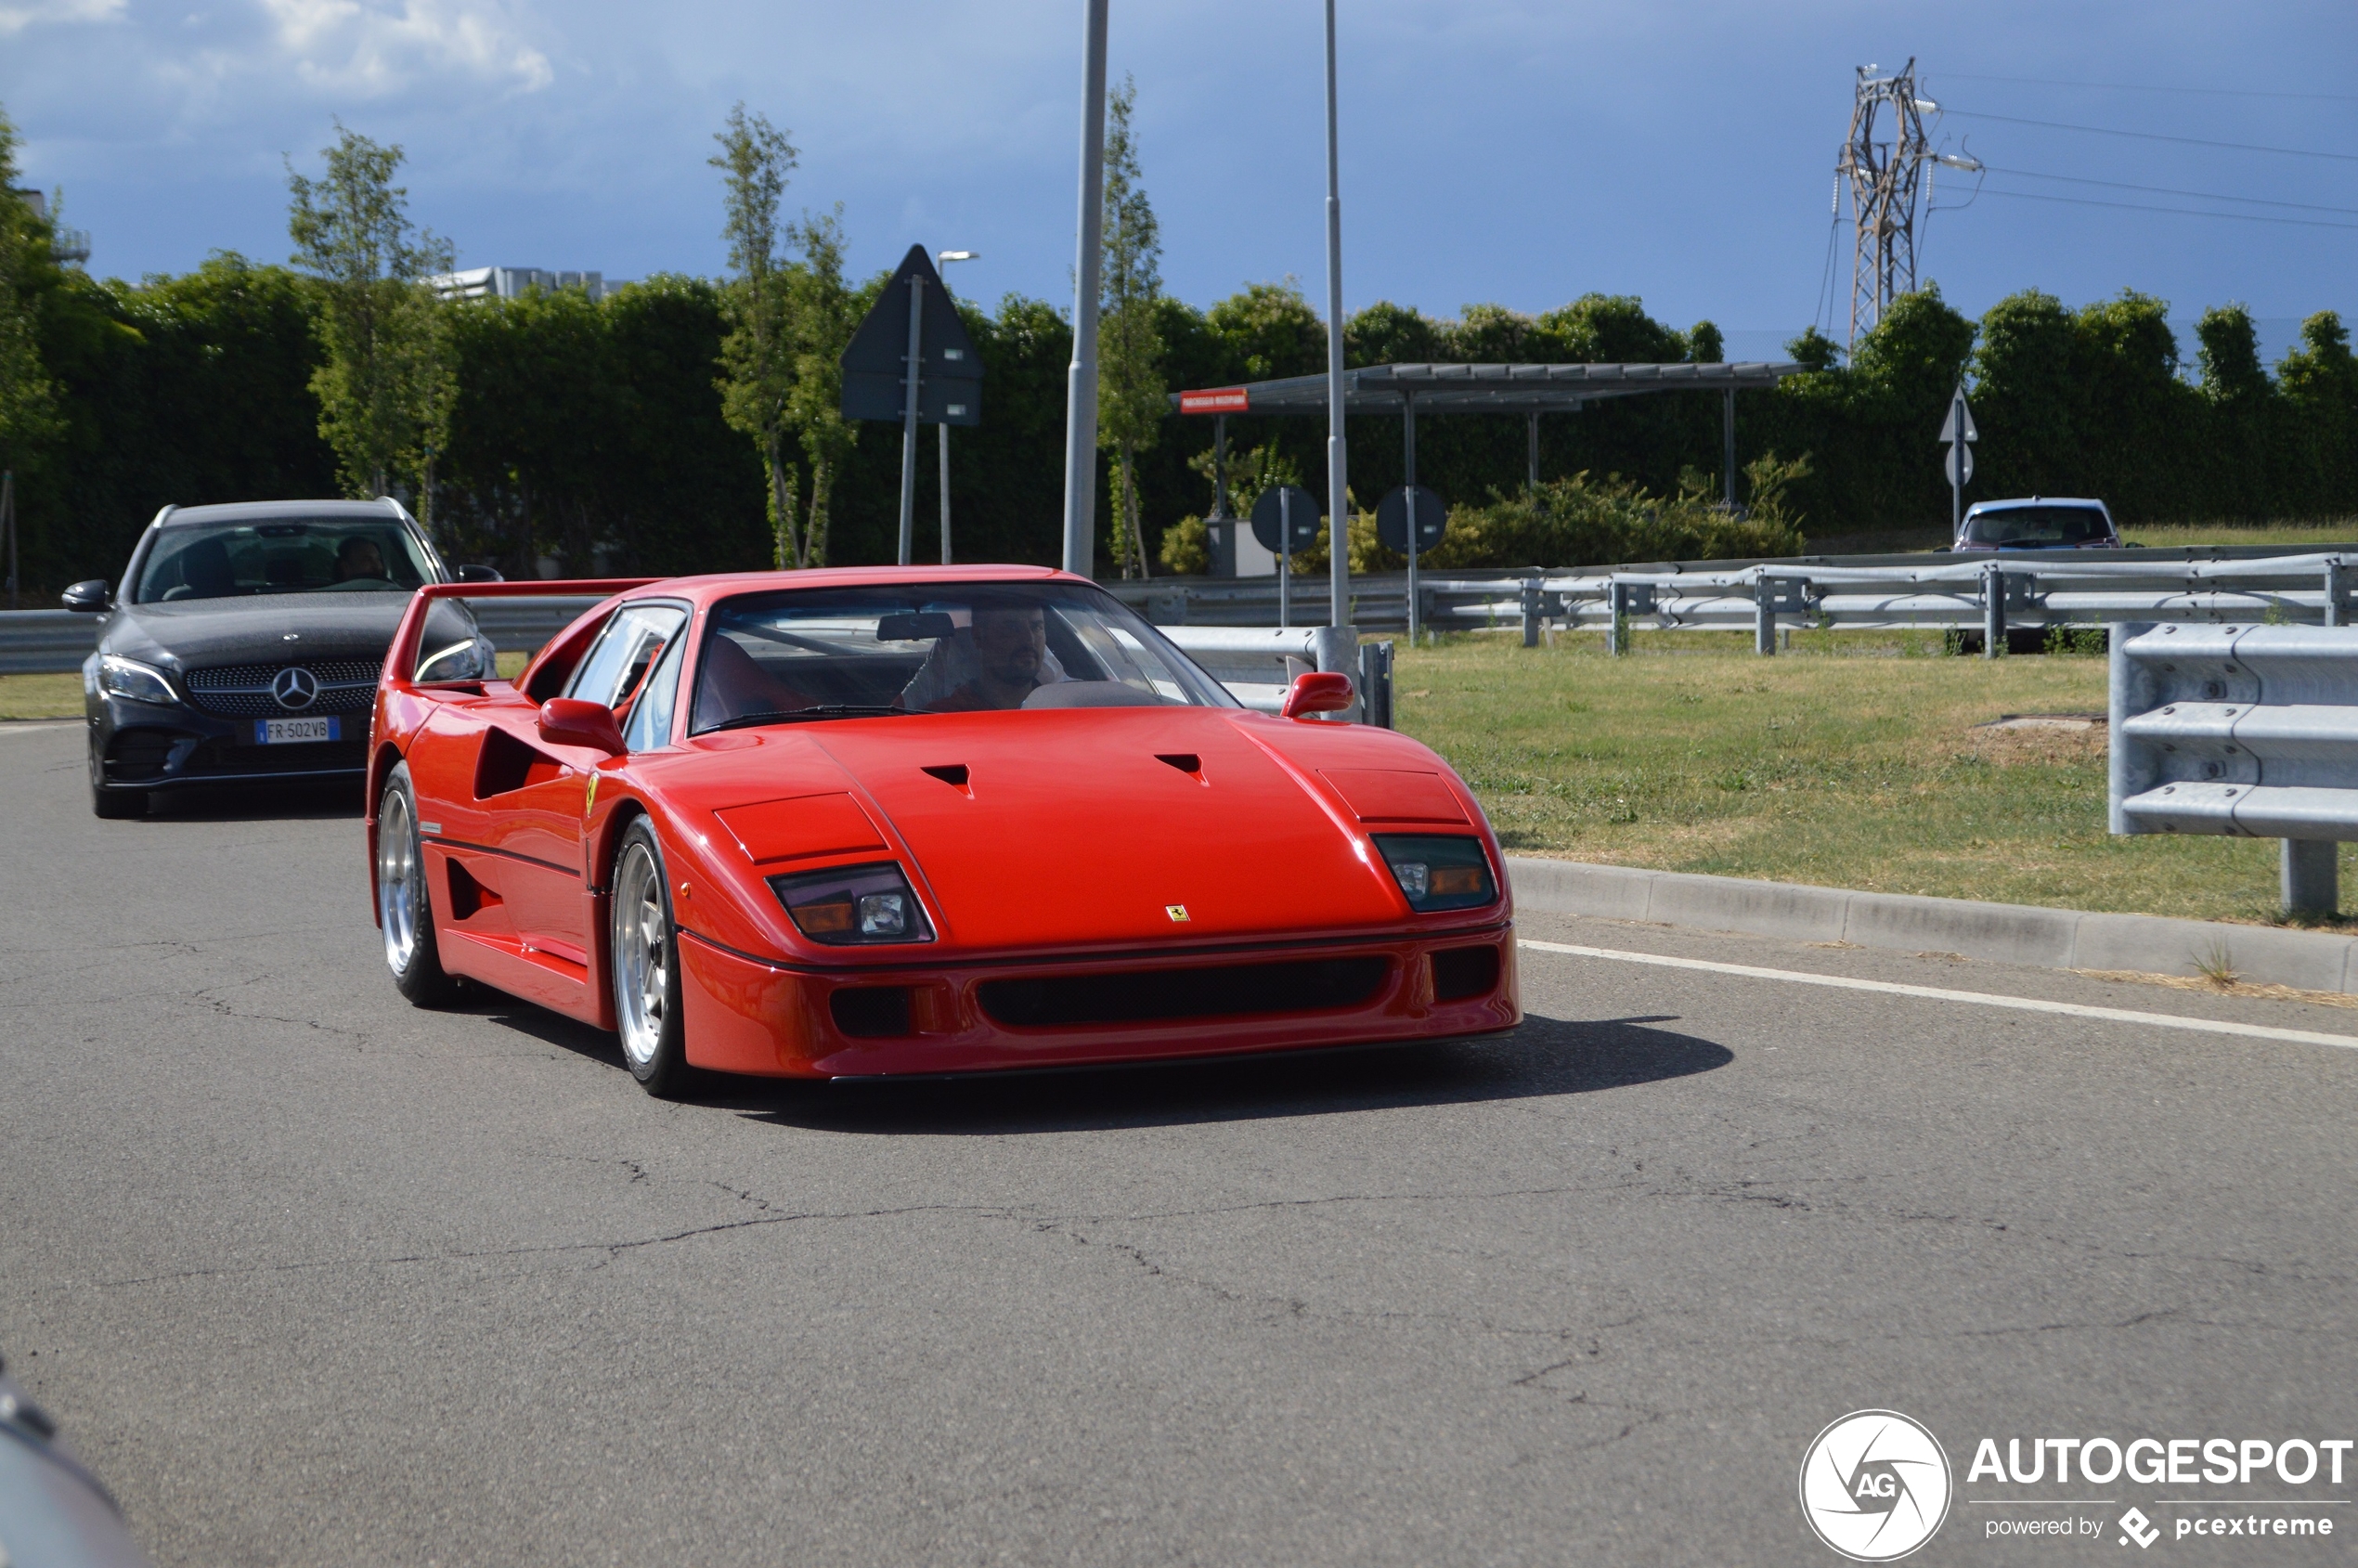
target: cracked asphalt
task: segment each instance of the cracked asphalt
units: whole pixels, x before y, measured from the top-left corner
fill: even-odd
[[[728,1085],[688,1104],[647,1099],[607,1038],[517,1004],[412,1011],[382,975],[353,802],[333,795],[189,799],[130,823],[88,815],[77,730],[6,726],[0,748],[0,1352],[123,1500],[138,1538],[166,1564],[1829,1563],[1794,1501],[1802,1449],[1827,1421],[1861,1406],[1905,1410],[1947,1443],[1964,1499],[2038,1492],[1963,1483],[1979,1436],[2358,1435],[2352,1160],[2358,1053],[1525,952],[1526,1027],[1511,1039],[1436,1048],[939,1085]],[[2358,1034],[2358,1014],[1938,960],[1530,916],[1527,936]],[[1919,1561],[2054,1562],[2066,1545],[1988,1540],[1964,1502]],[[2235,1549],[2222,1561],[2348,1561],[2340,1542]]]

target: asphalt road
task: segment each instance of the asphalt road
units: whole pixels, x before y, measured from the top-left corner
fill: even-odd
[[[1486,1044],[939,1086],[743,1086],[682,1105],[645,1098],[607,1038],[517,1004],[413,1012],[382,973],[352,802],[269,797],[177,804],[142,823],[89,817],[76,730],[6,726],[0,755],[0,1351],[123,1500],[136,1535],[163,1563],[1827,1563],[1795,1502],[1804,1445],[1846,1411],[1890,1406],[1929,1424],[1958,1466],[1955,1514],[1917,1561],[2054,1562],[2093,1546],[1988,1539],[1989,1498],[2358,1497],[2352,1484],[2086,1490],[1967,1484],[1963,1467],[1978,1436],[2358,1437],[2352,1209],[2358,1052],[1526,951],[1523,1031]],[[2358,1035],[2358,1011],[2210,997],[2028,970],[1535,916],[1526,937]],[[2221,1545],[2217,1561],[2348,1561],[2338,1539]],[[2156,1547],[2173,1562],[2210,1560],[2193,1539]]]

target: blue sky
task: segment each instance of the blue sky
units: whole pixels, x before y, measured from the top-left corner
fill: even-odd
[[[1820,313],[1834,155],[1848,115],[1854,66],[1915,59],[1943,115],[1935,136],[2006,170],[1970,208],[1930,218],[1923,270],[1968,311],[2033,284],[2075,304],[2131,286],[2165,296],[2183,317],[2232,298],[2274,323],[2328,307],[2358,321],[2358,11],[2344,4],[2142,5],[1593,4],[1581,0],[1341,0],[1346,307],[1388,298],[1446,316],[1477,300],[1538,311],[1590,290],[1634,293],[1674,325],[1709,316],[1755,353]],[[615,278],[721,268],[710,134],[739,97],[790,130],[802,154],[788,206],[843,203],[857,267],[886,267],[912,242],[980,251],[952,282],[985,298],[1016,290],[1069,304],[1076,174],[1081,0],[870,0],[865,4],[681,0],[659,6],[584,0],[0,0],[0,98],[26,139],[26,175],[65,192],[68,221],[94,234],[93,271],[126,276],[189,268],[215,247],[284,257],[284,153],[312,170],[335,120],[405,147],[414,214],[457,242],[462,263],[594,268]],[[1147,179],[1163,223],[1170,291],[1202,305],[1250,279],[1323,276],[1321,12],[1317,0],[1113,0],[1112,70],[1136,76]],[[2302,223],[2230,221],[1996,195],[2001,187],[2031,195],[2239,211]],[[2340,155],[2300,157],[2043,128],[1991,115]],[[2152,194],[2123,186],[2243,196],[2326,211]]]

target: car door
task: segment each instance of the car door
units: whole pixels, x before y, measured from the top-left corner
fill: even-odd
[[[501,856],[514,928],[525,956],[586,981],[595,944],[589,927],[590,875],[583,857],[583,821],[589,801],[588,779],[603,756],[593,749],[553,744],[538,736],[535,710],[503,713],[486,734],[477,770],[477,793],[488,811],[488,847]],[[672,602],[633,602],[618,606],[590,647],[562,695],[614,707],[625,724],[631,722],[651,672],[676,641],[688,617],[687,606]]]

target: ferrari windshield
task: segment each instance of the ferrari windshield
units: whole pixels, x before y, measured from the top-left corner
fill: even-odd
[[[890,714],[1091,706],[1236,706],[1234,699],[1117,599],[1086,583],[1049,582],[938,583],[777,591],[723,601],[712,612],[701,657],[691,733],[751,724]]]
[[[2115,533],[2104,510],[2092,506],[2030,505],[1996,508],[1976,513],[1966,521],[1964,543],[1995,548],[2066,548],[2115,542]]]
[[[391,517],[330,519],[279,519],[165,525],[149,551],[133,602],[143,603],[302,592],[408,591],[435,579],[423,552],[411,533]]]

